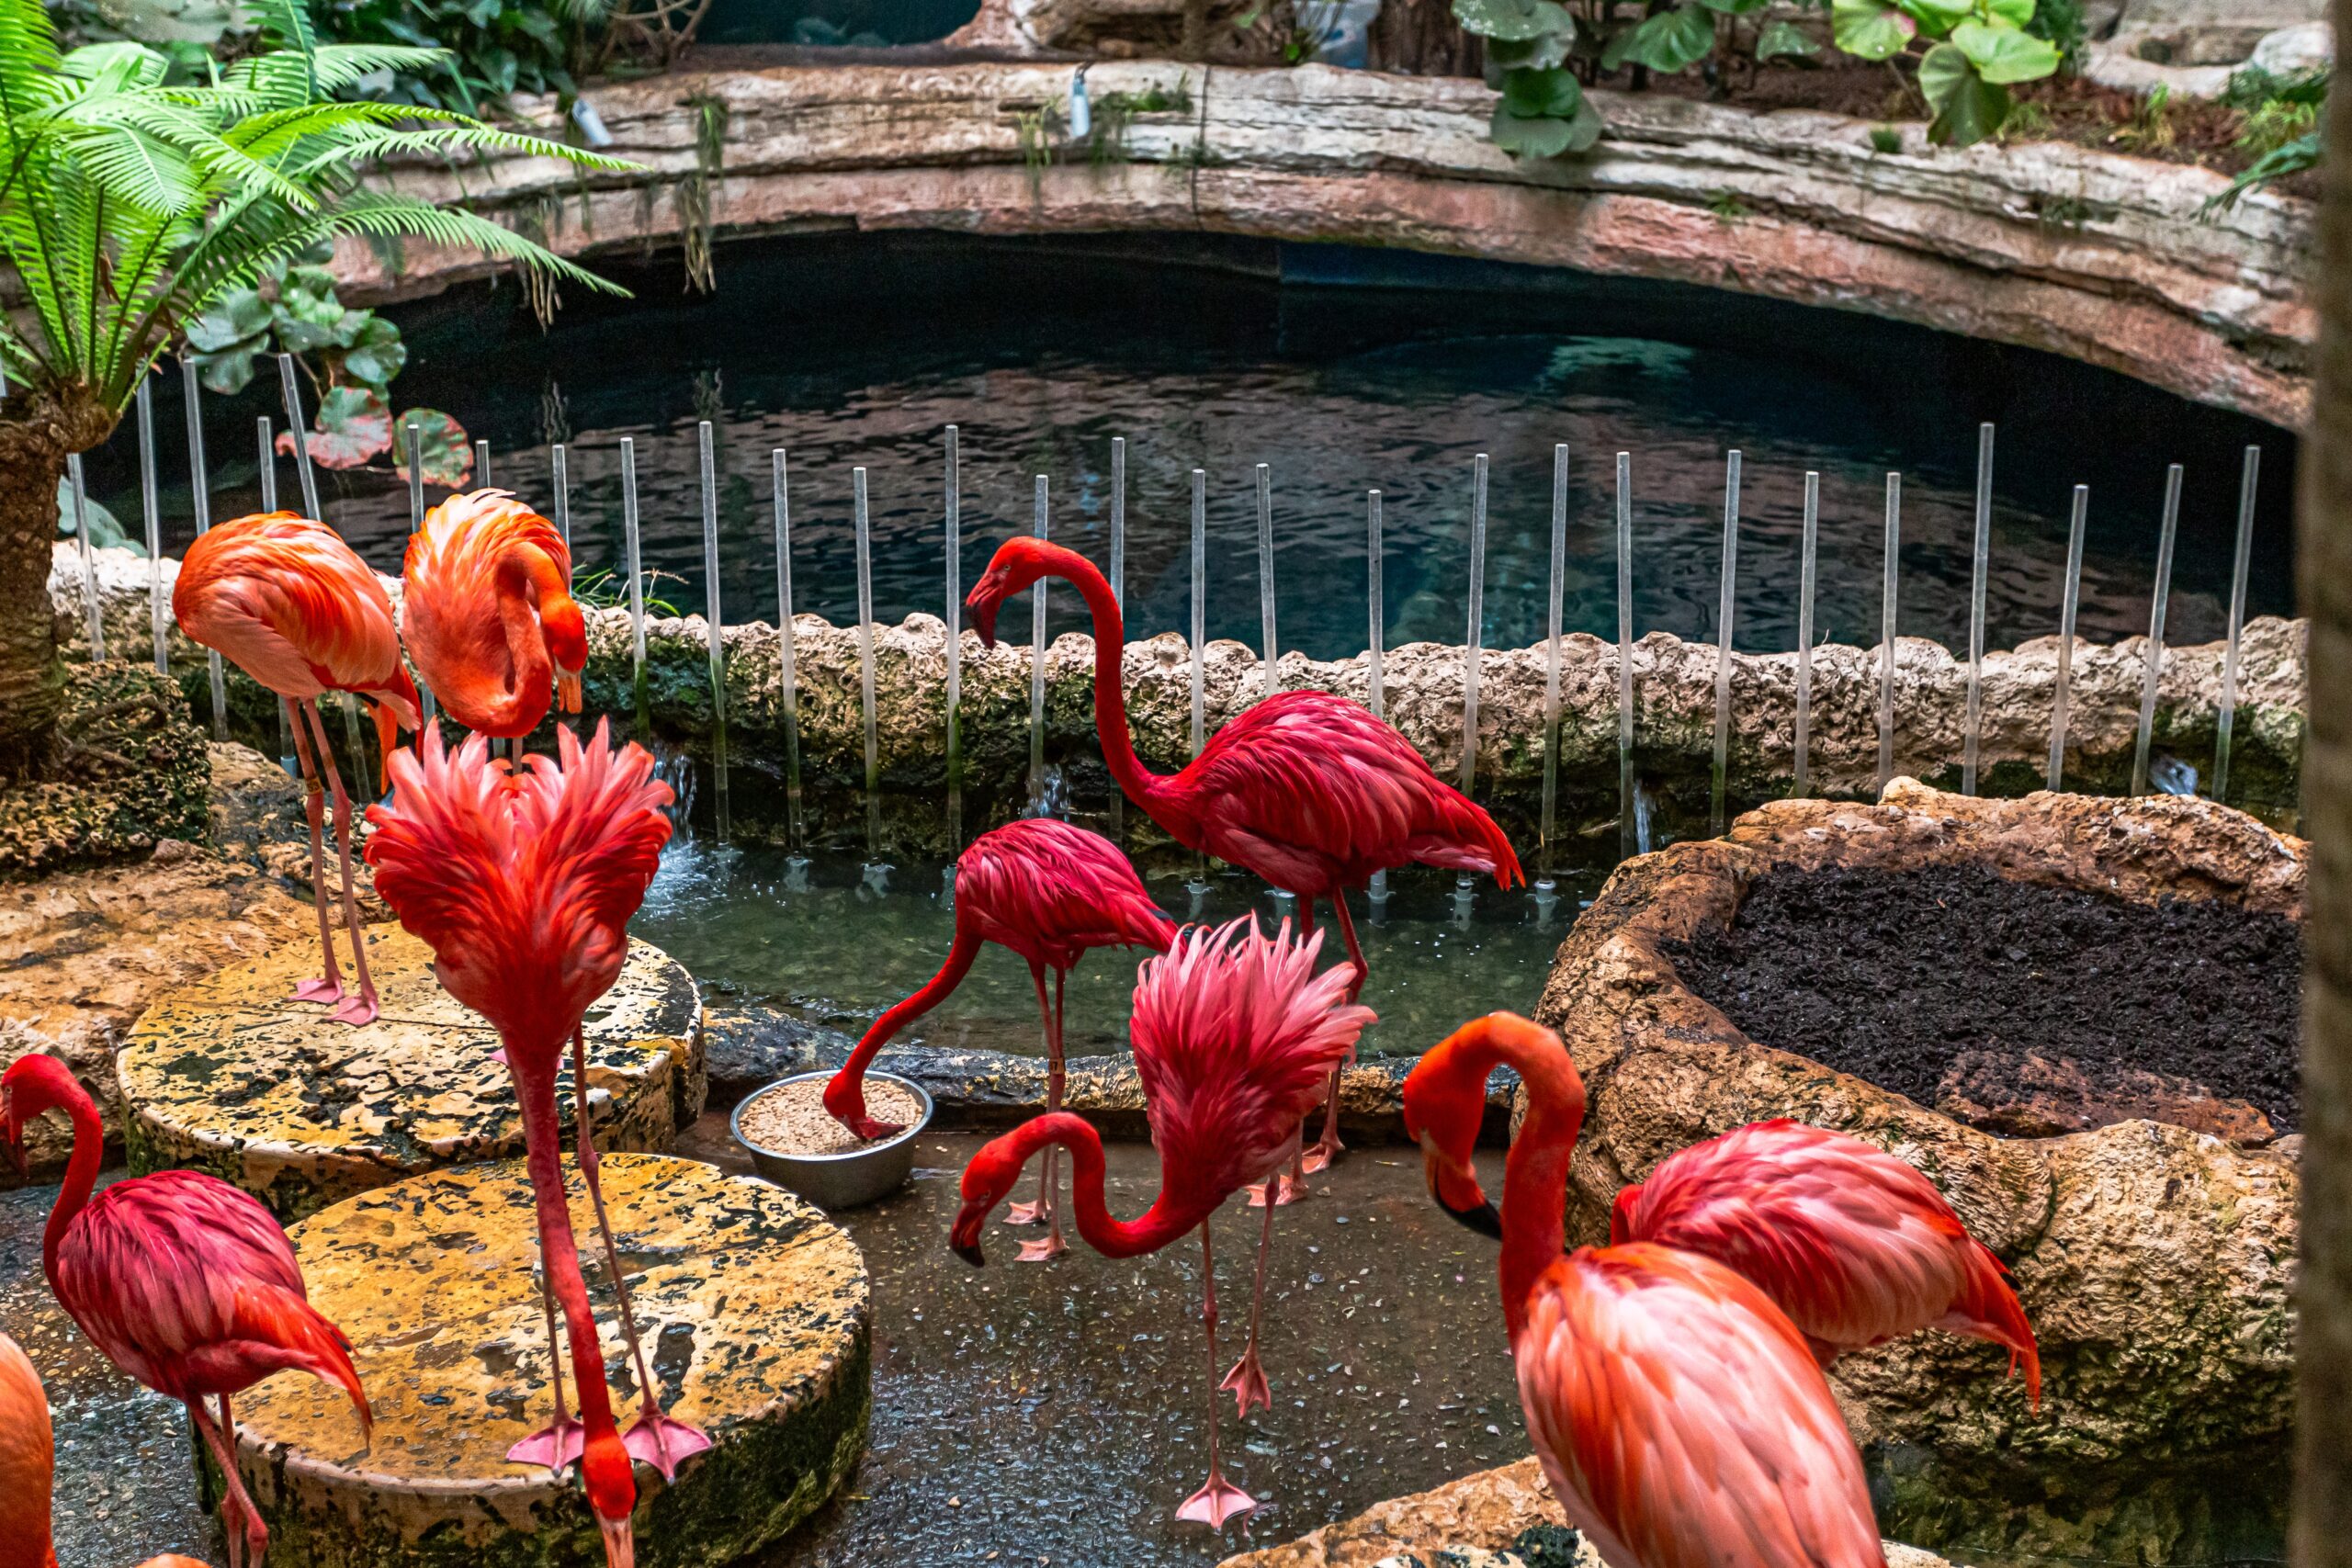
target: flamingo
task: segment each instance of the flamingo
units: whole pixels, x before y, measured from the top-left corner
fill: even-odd
[[[1298,1128],[1332,1066],[1343,1058],[1374,1014],[1349,1000],[1346,975],[1339,968],[1315,976],[1320,932],[1296,939],[1286,920],[1270,940],[1250,915],[1215,929],[1197,927],[1180,933],[1166,953],[1143,963],[1135,992],[1131,1033],[1152,1137],[1162,1165],[1160,1191],[1146,1213],[1132,1222],[1114,1218],[1104,1206],[1104,1157],[1100,1136],[1087,1122],[1068,1112],[1041,1115],[983,1146],[967,1166],[950,1245],[970,1264],[985,1262],[979,1241],[988,1215],[1012,1190],[1030,1155],[1057,1145],[1073,1156],[1073,1219],[1080,1236],[1102,1255],[1121,1258],[1149,1254],[1197,1228],[1202,1241],[1208,1376],[1217,1378],[1216,1307],[1209,1219],[1233,1192],[1270,1173],[1295,1146]],[[1176,1517],[1217,1528],[1258,1504],[1225,1477],[1218,1457],[1217,1395],[1243,1380],[1265,1386],[1256,1350],[1257,1313],[1253,1310],[1251,1340],[1243,1359],[1210,1393],[1209,1479],[1179,1507]]]
[[[529,735],[547,715],[552,688],[566,712],[580,712],[586,649],[584,616],[569,592],[571,566],[569,550],[556,526],[501,490],[481,490],[451,497],[429,512],[409,543],[404,562],[401,629],[419,673],[452,718],[477,733],[512,739]]]
[[[1584,1086],[1557,1034],[1510,1013],[1496,1013],[1466,1024],[1423,1056],[1404,1087],[1406,1129],[1421,1144],[1431,1193],[1448,1213],[1502,1240],[1498,1279],[1529,1435],[1563,1509],[1612,1568],[1884,1568],[1882,1549],[1857,1451],[1803,1335],[1756,1285],[1713,1258],[1645,1241],[1562,1255],[1567,1167],[1585,1111]],[[1489,1073],[1499,1063],[1515,1066],[1526,1087],[1530,1111],[1510,1152],[1500,1213],[1487,1202],[1471,1163]]]
[[[418,750],[395,758],[392,803],[370,808],[376,831],[367,850],[379,892],[408,930],[435,948],[437,977],[453,996],[485,1017],[500,1035],[521,1110],[544,1276],[567,1325],[580,1420],[573,1422],[562,1404],[560,1355],[549,1318],[556,1420],[509,1450],[509,1461],[562,1470],[577,1457],[611,1568],[631,1568],[634,1456],[674,1480],[676,1463],[710,1446],[708,1435],[663,1413],[636,1333],[607,1214],[598,1193],[584,1071],[583,1013],[616,979],[627,952],[626,922],[639,908],[670,833],[670,787],[651,778],[652,757],[632,743],[615,752],[602,721],[585,747],[567,726],[557,730],[560,760],[532,753],[518,771],[489,757],[487,738],[476,734],[450,753],[433,726]],[[561,1171],[554,1085],[568,1038],[573,1052],[579,1156],[604,1243],[644,1403],[626,1437],[617,1432],[602,1371],[604,1360],[572,1236]]]
[[[1066,976],[1089,948],[1119,945],[1166,951],[1174,923],[1154,905],[1129,863],[1107,840],[1056,818],[1019,819],[982,834],[959,856],[956,881],[955,937],[945,962],[929,983],[880,1016],[825,1089],[826,1108],[856,1136],[870,1140],[892,1136],[903,1129],[866,1115],[862,1079],[876,1055],[900,1029],[935,1008],[963,982],[983,942],[996,942],[1026,960],[1037,995],[1048,1055],[1048,1111],[1061,1111],[1066,1079],[1062,1035],[1062,1000]],[[1037,1203],[1015,1206],[1009,1224],[1047,1224],[1046,1237],[1023,1245],[1022,1261],[1047,1261],[1066,1251],[1055,1202],[1057,1149],[1048,1146],[1043,1162]],[[1052,1005],[1047,1005],[1044,973],[1050,967],[1055,977]]]
[[[1137,759],[1126,724],[1123,683],[1124,617],[1107,580],[1081,554],[1033,537],[1017,536],[1002,544],[967,598],[973,627],[991,649],[1000,604],[1046,577],[1060,577],[1077,586],[1092,616],[1097,660],[1096,711],[1102,755],[1127,797],[1182,844],[1240,866],[1300,897],[1302,930],[1314,927],[1314,900],[1326,897],[1334,908],[1353,974],[1349,999],[1358,997],[1368,972],[1345,895],[1379,872],[1415,863],[1494,875],[1503,888],[1525,880],[1509,841],[1490,816],[1441,780],[1401,734],[1361,705],[1326,692],[1275,693],[1222,727],[1193,761],[1175,775],[1154,775]],[[1339,1154],[1337,1066],[1329,1082],[1322,1134],[1300,1164],[1304,1172],[1321,1170]],[[1286,1202],[1296,1190],[1277,1188],[1269,1200]]]
[[[220,652],[279,698],[286,710],[306,789],[314,900],[323,956],[322,975],[296,987],[297,999],[336,1002],[332,1018],[356,1026],[371,1021],[379,1010],[351,879],[350,803],[312,698],[328,690],[349,691],[369,699],[384,755],[394,750],[398,728],[417,729],[420,720],[419,694],[405,668],[389,595],[356,553],[324,525],[284,511],[243,517],[213,527],[187,547],[174,588],[173,611],[179,626],[193,641]],[[345,998],[331,935],[323,855],[322,785],[311,753],[313,742],[334,802],[345,922],[353,954],[359,994]]]
[[[42,1386],[32,1364],[14,1340],[0,1332],[0,1568],[58,1568],[52,1536],[51,1505],[54,1461],[51,1419]],[[209,1568],[195,1559],[167,1552],[148,1560],[139,1568]]]
[[[60,1060],[34,1054],[19,1058],[0,1075],[0,1140],[22,1172],[24,1124],[51,1108],[65,1111],[74,1133],[68,1168],[43,1235],[43,1268],[53,1294],[96,1348],[120,1370],[145,1386],[184,1403],[223,1477],[222,1519],[232,1568],[261,1568],[269,1532],[241,1480],[230,1398],[282,1369],[304,1370],[348,1393],[366,1441],[373,1417],[343,1332],[310,1304],[299,1262],[278,1224],[257,1200],[215,1177],[176,1168],[117,1182],[92,1200],[105,1135],[92,1100]],[[208,1395],[218,1400],[217,1417],[206,1404]]]
[[[2035,1337],[2002,1263],[1968,1232],[1948,1201],[1921,1171],[1894,1156],[1846,1134],[1783,1120],[1754,1123],[1673,1154],[1643,1182],[1620,1190],[1612,1211],[1611,1243],[1652,1242],[1712,1258],[1750,1279],[1795,1323],[1824,1370],[1838,1356],[1932,1325],[1989,1340],[2010,1349],[2012,1369],[2022,1359],[2030,1400],[2040,1401],[2040,1368]]]

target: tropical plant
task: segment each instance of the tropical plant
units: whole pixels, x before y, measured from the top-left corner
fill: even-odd
[[[512,4],[505,0],[323,0],[319,22],[325,34],[344,42],[402,45],[442,51],[435,65],[394,70],[357,85],[366,96],[480,114],[518,92],[575,96],[580,79],[600,58],[610,0],[554,0],[553,4]]]
[[[0,351],[10,389],[0,408],[0,777],[22,776],[45,767],[59,692],[53,618],[46,594],[56,490],[67,457],[105,441],[154,362],[193,321],[315,246],[339,238],[417,236],[606,290],[613,287],[484,217],[363,185],[360,176],[384,155],[515,151],[610,169],[628,166],[571,147],[492,129],[449,110],[331,99],[371,72],[431,69],[438,52],[399,45],[319,45],[298,0],[255,0],[263,31],[257,52],[213,69],[205,84],[167,85],[165,56],[134,41],[104,43],[61,53],[40,0],[0,0],[0,254],[18,275],[26,306],[0,324]]]
[[[1453,0],[1453,15],[1464,29],[1484,39],[1490,71],[1499,72],[1502,96],[1493,112],[1489,130],[1498,147],[1521,157],[1549,157],[1589,150],[1604,128],[1600,114],[1585,96],[1577,64],[1590,69],[1590,51],[1578,62],[1578,45],[1595,31],[1557,0]]]
[[[2235,147],[2254,159],[2223,193],[2206,203],[2203,217],[2231,207],[2248,191],[2318,165],[2323,150],[2322,118],[2331,74],[2327,67],[2282,75],[2249,65],[2233,73],[2219,101],[2243,116]]]
[[[2036,13],[2036,0],[1832,0],[1833,37],[1839,50],[1865,60],[1889,60],[1924,44],[1917,62],[1917,85],[1932,116],[1928,139],[1941,144],[1968,145],[1998,132],[2014,105],[2010,85],[2052,75],[2061,62],[2060,47],[2029,30]]]

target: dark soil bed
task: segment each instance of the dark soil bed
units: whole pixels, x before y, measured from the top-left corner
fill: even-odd
[[[2040,1137],[2145,1116],[2258,1144],[2300,1125],[2296,1063],[2302,933],[2294,920],[2201,899],[2144,904],[2006,880],[1980,868],[1940,868],[1909,873],[1849,869],[1770,874],[1753,885],[1728,931],[1706,931],[1669,954],[1684,982],[1754,1039],[1855,1075],[1998,1134]]]

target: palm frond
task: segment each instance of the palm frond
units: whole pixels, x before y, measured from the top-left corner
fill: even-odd
[[[392,193],[367,190],[355,192],[323,217],[334,233],[412,238],[453,249],[469,248],[605,294],[626,297],[627,289],[581,267],[526,237],[463,209],[440,207]]]
[[[462,152],[504,152],[564,160],[587,169],[620,172],[638,166],[627,160],[597,153],[522,133],[511,132],[469,121],[453,127],[420,130],[373,129],[321,151],[308,163],[291,164],[288,173],[298,178],[342,166],[356,168],[393,155],[430,153],[453,154]]]

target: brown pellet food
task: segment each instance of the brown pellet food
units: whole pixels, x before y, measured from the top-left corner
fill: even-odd
[[[752,1144],[782,1154],[809,1156],[838,1155],[877,1146],[888,1139],[871,1142],[857,1138],[824,1108],[822,1098],[828,1079],[812,1077],[796,1080],[761,1092],[740,1112],[741,1134]],[[910,1125],[921,1116],[922,1104],[910,1090],[892,1081],[868,1076],[864,1086],[867,1114],[877,1121]]]

